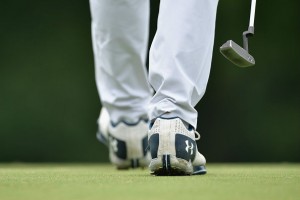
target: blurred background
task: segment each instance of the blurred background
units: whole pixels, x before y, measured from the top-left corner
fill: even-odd
[[[95,84],[92,46],[91,42],[89,1],[85,0],[49,0],[41,1],[37,0],[17,1],[1,0],[0,9],[0,162],[108,162],[108,150],[96,140],[95,133],[97,129],[96,121],[101,107]],[[299,62],[300,26],[299,1],[294,0],[286,2],[267,0],[258,0],[257,5],[254,37],[250,39],[250,51],[257,61],[256,66],[249,68],[238,68],[225,59],[219,52],[219,47],[230,38],[242,45],[242,34],[248,27],[250,8],[250,1],[220,0],[218,10],[215,43],[211,74],[206,94],[197,107],[199,114],[198,130],[203,138],[199,142],[200,151],[206,156],[209,162],[300,162],[300,69]],[[151,0],[151,39],[155,32],[159,0]]]

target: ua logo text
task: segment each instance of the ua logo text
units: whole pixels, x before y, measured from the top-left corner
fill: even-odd
[[[185,149],[188,154],[190,149],[191,153],[189,154],[193,155],[193,150],[194,146],[193,143],[190,143],[192,145],[189,145],[189,142],[188,140],[185,141],[186,145],[186,148]]]

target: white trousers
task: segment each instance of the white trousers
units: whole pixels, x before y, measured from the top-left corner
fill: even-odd
[[[136,122],[139,118],[147,118],[154,119],[160,116],[173,117],[179,117],[196,128],[197,124],[197,112],[194,107],[204,95],[210,71],[214,38],[216,13],[218,0],[161,0],[157,31],[150,49],[149,78],[148,79],[145,64],[146,60],[149,23],[149,0],[90,0],[92,20],[92,34],[96,71],[96,81],[102,104],[108,111],[113,122],[117,122],[123,120],[130,123]],[[153,96],[150,84],[156,92]]]

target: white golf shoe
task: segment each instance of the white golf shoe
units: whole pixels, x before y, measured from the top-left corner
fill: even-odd
[[[206,160],[204,156],[198,152],[197,145],[195,141],[195,133],[198,137],[196,139],[200,139],[200,135],[192,128],[187,128],[184,124],[180,118],[165,119],[161,118],[157,118],[154,122],[148,134],[148,140],[152,159],[149,166],[151,172],[155,175],[192,175],[205,174],[206,172],[205,163],[206,165]]]
[[[109,156],[111,163],[115,165],[119,169],[124,169],[135,168],[142,167],[140,168],[148,167],[150,160],[150,154],[147,149],[148,143],[147,139],[148,127],[148,121],[141,119],[136,124],[131,124],[124,122],[120,122],[116,124],[112,124],[110,121],[109,115],[106,109],[102,108],[98,122],[99,128],[97,134],[97,138],[103,143],[108,146],[109,150]]]

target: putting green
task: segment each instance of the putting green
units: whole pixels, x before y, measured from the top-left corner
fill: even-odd
[[[137,170],[117,171],[112,166],[105,164],[0,164],[0,200],[32,200],[36,199],[43,200],[61,200],[68,199],[72,200],[83,199],[112,200],[116,199],[121,200],[142,200],[159,199],[182,200],[199,199],[208,200],[212,199],[219,200],[261,200],[293,200],[300,199],[300,164],[210,164],[207,166],[208,174],[203,176],[165,177],[159,177],[151,176],[147,169],[143,170]]]

